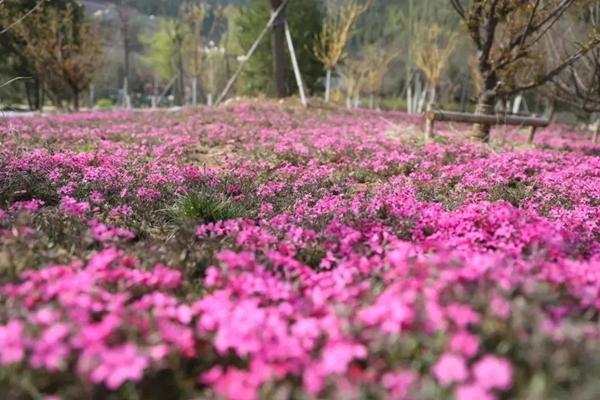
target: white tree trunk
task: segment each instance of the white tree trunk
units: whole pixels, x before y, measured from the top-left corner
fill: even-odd
[[[518,114],[521,108],[523,98],[524,97],[520,94],[515,97],[512,107],[512,114]]]
[[[422,89],[419,94],[420,94],[417,104],[417,111],[418,113],[422,113],[425,106],[427,96],[428,88],[426,87]]]
[[[285,34],[292,63],[293,69],[301,100],[302,105],[307,108],[307,102],[304,90],[304,87],[296,55],[290,30],[286,20],[284,23]]]
[[[408,83],[406,98],[407,104],[407,112],[409,113],[413,113],[413,100],[412,87],[412,83]]]
[[[198,80],[197,76],[194,76],[192,79],[192,102],[193,106],[197,106],[198,102],[197,101],[197,92]]]
[[[128,109],[131,108],[131,102],[128,90],[128,79],[129,78],[125,77],[123,83],[123,104],[124,108]]]
[[[330,102],[331,86],[331,78],[332,72],[329,68],[326,72],[326,78],[325,97],[325,102],[328,103]]]
[[[422,86],[421,81],[419,76],[417,76],[415,80],[415,84],[412,103],[412,108],[413,106],[412,112],[420,112],[421,106],[420,106],[422,95]]]

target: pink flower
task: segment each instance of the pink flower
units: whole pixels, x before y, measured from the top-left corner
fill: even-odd
[[[94,270],[98,269],[98,270],[107,268],[109,265],[119,257],[118,251],[114,248],[108,248],[96,254],[88,263],[88,268]]]
[[[96,241],[102,242],[120,238],[123,239],[132,239],[136,236],[132,232],[124,228],[112,227],[99,222],[94,219],[89,222],[91,235]]]
[[[383,387],[387,390],[390,395],[390,398],[397,399],[403,399],[408,398],[409,391],[411,387],[418,380],[418,375],[412,371],[407,370],[405,371],[390,372],[382,375],[382,381]]]
[[[448,385],[453,383],[462,382],[468,377],[468,370],[464,359],[460,356],[448,353],[444,353],[433,367],[433,374],[440,384],[444,385]]]
[[[32,199],[34,200],[24,201],[18,201],[14,203],[13,204],[10,208],[10,211],[19,211],[23,210],[30,211],[35,211],[44,205],[45,203],[44,201],[36,199]]]
[[[112,218],[116,218],[125,217],[130,215],[134,212],[133,211],[132,207],[128,205],[119,205],[114,208],[110,211],[109,216]]]
[[[0,221],[1,221],[7,217],[7,213],[2,209],[0,209]]]
[[[470,333],[466,331],[462,331],[452,336],[449,342],[449,349],[451,352],[458,353],[462,354],[467,357],[472,357],[477,354],[479,346],[479,339],[477,336]]]
[[[161,195],[159,191],[152,189],[144,187],[140,187],[137,191],[137,197],[142,200],[151,201],[155,201],[159,199]]]
[[[69,327],[64,323],[57,323],[50,326],[43,332],[41,336],[34,344],[32,354],[30,358],[30,364],[36,368],[44,368],[48,370],[57,370],[64,367],[70,351],[68,346],[66,340],[70,332]]]
[[[495,296],[490,303],[490,307],[492,314],[501,319],[507,319],[510,315],[510,305],[503,297]]]
[[[104,196],[100,193],[96,191],[95,191],[91,193],[89,197],[90,201],[97,204],[104,202],[105,200]]]
[[[234,400],[254,400],[259,398],[259,389],[261,385],[270,379],[277,372],[261,361],[252,361],[248,370],[242,370],[237,368],[231,367],[224,371],[221,367],[214,367],[199,378],[202,383],[209,384],[217,395],[224,398]]]
[[[18,320],[12,320],[6,325],[0,327],[0,365],[7,365],[19,362],[23,360],[25,353],[24,345],[23,341],[24,337],[24,327],[22,322]]]
[[[98,364],[92,371],[90,375],[91,381],[95,383],[104,383],[108,389],[114,390],[121,386],[124,382],[131,381],[138,382],[142,379],[144,370],[146,369],[149,363],[148,357],[140,353],[134,344],[129,343],[127,344],[113,348],[99,348],[93,354]]]
[[[472,369],[475,378],[478,384],[482,387],[490,389],[493,388],[502,390],[506,390],[510,388],[512,383],[512,369],[511,365],[507,360],[491,355],[486,355],[475,364]]]
[[[493,400],[496,398],[484,388],[475,384],[469,384],[465,385],[462,385],[456,388],[455,392],[455,396],[456,400]]]
[[[63,196],[60,203],[61,209],[70,215],[78,217],[83,217],[86,213],[86,212],[90,210],[90,206],[88,202],[78,202],[73,198],[69,196]]]
[[[319,364],[321,370],[326,374],[340,374],[345,373],[350,363],[353,359],[364,359],[367,355],[367,349],[363,346],[359,344],[340,342],[328,344],[323,351],[321,362]]]
[[[449,319],[455,323],[458,327],[462,328],[475,324],[479,323],[480,319],[479,314],[472,309],[469,305],[461,304],[452,304],[446,307],[446,312]]]

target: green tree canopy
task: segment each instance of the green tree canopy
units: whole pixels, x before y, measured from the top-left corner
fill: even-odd
[[[313,56],[311,51],[316,35],[321,31],[322,12],[319,0],[303,0],[301,1],[291,1],[287,7],[286,16],[294,43],[301,72],[305,83],[310,91],[314,91],[321,87],[320,79],[325,75],[322,66]],[[271,49],[271,36],[266,36],[251,59],[247,63],[238,84],[238,92],[245,95],[255,95],[259,93],[273,93],[273,61]],[[271,11],[269,2],[265,0],[250,0],[248,5],[235,17],[236,32],[235,33],[237,43],[244,53],[250,48],[268,21]],[[289,62],[286,74],[286,83],[289,93],[295,92],[296,85],[291,64]]]

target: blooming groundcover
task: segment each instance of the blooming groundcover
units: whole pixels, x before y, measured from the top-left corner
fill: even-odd
[[[113,399],[263,398],[416,399],[599,398],[600,390],[600,150],[583,134],[553,127],[539,133],[533,146],[526,146],[523,132],[495,132],[499,139],[489,148],[464,142],[451,126],[432,144],[419,143],[419,118],[398,113],[304,110],[284,104],[243,102],[227,106],[177,112],[93,113],[0,120],[0,391],[6,399]]]

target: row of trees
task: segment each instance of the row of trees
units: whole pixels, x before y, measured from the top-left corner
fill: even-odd
[[[25,83],[27,99],[32,108],[39,108],[46,96],[54,105],[62,108],[66,99],[70,99],[74,109],[78,109],[82,92],[89,86],[93,72],[97,67],[98,59],[101,49],[101,44],[94,28],[85,17],[83,7],[77,1],[57,0],[53,2],[22,0],[24,1],[3,3],[0,14],[0,25],[3,29],[0,38],[0,47],[5,55],[4,67],[17,74]]]
[[[299,64],[307,91],[314,95],[324,91],[325,100],[330,101],[334,92],[350,107],[361,104],[361,96],[367,96],[369,106],[374,106],[378,97],[387,96],[404,99],[401,105],[411,112],[420,111],[439,102],[459,102],[463,108],[471,101],[478,113],[489,114],[500,111],[519,111],[525,98],[542,97],[572,108],[582,117],[588,118],[600,110],[598,1],[593,0],[369,0],[291,0],[272,28],[272,39],[260,43],[254,56],[247,63],[235,88],[237,94],[254,95],[264,92],[286,97],[295,89],[294,75],[288,65],[282,23],[286,19],[295,42]],[[239,62],[239,56],[250,48],[272,13],[284,0],[211,1],[207,0],[115,0],[99,14],[86,16],[83,7],[75,0],[25,0],[0,4],[0,47],[0,75],[30,77],[22,82],[30,107],[37,107],[46,99],[60,107],[68,100],[78,109],[81,95],[92,83],[100,96],[117,83],[123,105],[130,105],[132,94],[150,93],[154,106],[167,94],[172,94],[175,104],[211,102]],[[476,126],[475,138],[485,141],[489,139],[489,126]],[[26,17],[27,23],[14,23]],[[116,44],[121,48],[117,51],[111,50]]]

